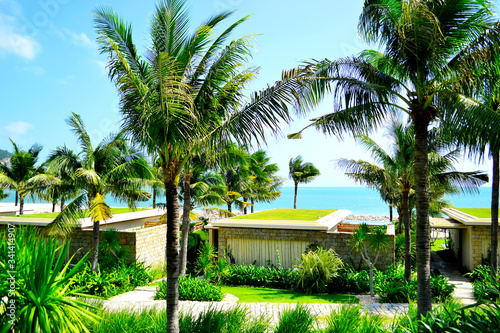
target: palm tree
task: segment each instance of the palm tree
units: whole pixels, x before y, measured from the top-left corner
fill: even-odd
[[[365,134],[357,136],[358,141],[371,153],[376,164],[372,164],[366,161],[358,161],[346,159],[341,159],[337,162],[341,168],[347,171],[348,176],[365,185],[377,188],[390,188],[394,192],[398,192],[394,196],[400,220],[404,224],[405,238],[405,278],[409,283],[411,279],[411,213],[413,206],[410,199],[414,192],[414,179],[413,166],[415,146],[413,126],[406,126],[397,119],[392,119],[387,134],[392,142],[389,153]],[[456,172],[453,165],[460,153],[459,149],[446,150],[451,146],[451,142],[447,141],[438,129],[433,128],[429,136],[429,154],[430,186],[432,199],[436,202],[446,194],[454,194],[461,191],[473,192],[487,180],[487,176],[480,171],[470,172]]]
[[[430,274],[429,180],[427,145],[429,124],[439,118],[446,122],[453,118],[458,121],[468,114],[473,114],[482,121],[491,120],[496,128],[500,123],[499,118],[469,98],[455,91],[447,82],[455,75],[468,71],[467,55],[488,44],[494,44],[497,38],[497,30],[486,30],[493,25],[489,1],[464,0],[422,1],[366,0],[364,4],[358,27],[359,33],[366,42],[376,44],[378,50],[366,50],[360,56],[331,61],[327,59],[308,63],[307,68],[315,80],[309,98],[312,103],[317,103],[326,93],[331,92],[334,97],[334,112],[315,119],[312,125],[326,133],[341,137],[344,131],[361,134],[380,126],[386,118],[396,110],[407,113],[415,126],[415,142],[414,173],[417,216],[416,229],[418,303],[418,315],[422,316],[431,311]],[[494,136],[496,132],[482,127],[476,134],[483,137]],[[480,54],[474,61],[483,61]],[[289,136],[300,137],[300,132]],[[460,68],[456,72],[451,68]]]
[[[146,184],[145,179],[152,179],[152,173],[146,162],[138,152],[128,146],[122,134],[111,135],[96,146],[93,145],[80,116],[74,113],[67,121],[72,128],[82,149],[77,158],[63,149],[57,149],[51,156],[51,162],[48,169],[57,174],[66,173],[74,175],[73,184],[82,192],[45,228],[48,234],[64,234],[69,233],[74,225],[75,218],[83,216],[82,207],[88,208],[88,213],[93,222],[93,243],[92,270],[97,272],[100,228],[100,222],[109,219],[112,211],[105,201],[105,196],[109,195],[128,203],[129,207],[135,207],[137,200],[149,200],[150,194],[141,189]]]
[[[249,183],[243,192],[243,201],[247,202],[247,198],[250,198],[251,208],[251,213],[254,213],[255,205],[256,202],[271,202],[277,199],[281,195],[280,188],[283,182],[282,178],[276,175],[279,170],[277,163],[270,163],[270,158],[264,150],[258,150],[250,155],[250,163],[249,167],[250,175],[250,181]],[[247,214],[247,205],[244,208],[244,214]]]
[[[304,163],[301,154],[296,157],[289,160],[289,178],[293,180],[295,189],[294,196],[294,209],[298,208],[297,207],[297,201],[298,183],[307,183],[311,182],[315,178],[320,175],[319,170],[310,162]]]
[[[123,117],[123,129],[132,137],[160,158],[167,201],[167,304],[168,332],[178,332],[179,219],[178,186],[180,174],[193,153],[205,148],[212,149],[222,141],[233,139],[245,143],[263,141],[265,128],[270,128],[273,133],[279,132],[279,123],[291,121],[286,103],[299,103],[297,91],[300,86],[298,77],[304,74],[297,70],[284,73],[281,81],[252,96],[248,103],[243,101],[244,86],[256,74],[256,69],[244,67],[250,52],[250,38],[240,38],[226,43],[232,31],[247,19],[242,19],[232,24],[221,34],[214,38],[214,29],[231,15],[229,11],[214,15],[194,30],[188,29],[189,20],[184,0],[163,0],[157,6],[151,22],[151,44],[146,57],[139,56],[132,40],[131,26],[125,23],[110,10],[103,8],[96,10],[94,19],[102,52],[109,55],[108,65],[110,76],[121,95],[121,110]]]
[[[75,198],[78,194],[78,189],[75,182],[74,175],[74,167],[78,162],[79,158],[77,154],[65,146],[61,147],[58,147],[51,153],[47,159],[46,164],[49,165],[56,159],[63,159],[64,162],[57,171],[52,168],[49,170],[59,179],[59,183],[49,186],[44,192],[46,199],[53,203],[52,212],[55,212],[55,206],[58,201],[60,202],[60,211],[63,211],[66,203],[68,201]]]
[[[39,154],[43,147],[35,144],[28,151],[24,151],[15,143],[11,140],[14,149],[14,153],[10,160],[10,165],[3,163],[0,164],[0,185],[4,188],[15,190],[16,204],[19,197],[19,214],[24,215],[24,201],[27,196],[36,194],[40,190],[52,182],[56,182],[55,178],[49,175],[43,173],[43,166],[36,166],[38,160]]]

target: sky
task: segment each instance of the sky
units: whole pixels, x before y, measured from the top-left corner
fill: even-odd
[[[12,150],[10,138],[27,150],[34,142],[43,145],[42,158],[46,157],[55,147],[65,145],[78,152],[78,145],[66,121],[73,112],[81,115],[94,144],[119,129],[120,117],[117,91],[107,76],[106,56],[98,53],[92,11],[101,6],[110,7],[133,26],[134,41],[140,53],[144,53],[149,44],[148,32],[150,19],[157,1],[148,0],[136,1],[55,0],[25,1],[0,0],[0,149]],[[297,67],[303,61],[326,58],[333,59],[354,55],[369,47],[357,36],[357,24],[363,0],[310,0],[306,2],[295,0],[188,0],[192,26],[196,26],[215,13],[224,10],[235,10],[228,22],[233,22],[247,15],[253,15],[233,33],[233,39],[251,34],[255,42],[255,50],[250,65],[260,68],[258,78],[249,86],[249,91],[259,90],[280,79],[282,71]],[[305,131],[303,140],[289,140],[283,136],[276,138],[268,137],[266,149],[274,162],[280,166],[280,177],[288,178],[288,160],[300,154],[305,161],[313,163],[322,174],[306,186],[358,186],[335,167],[334,161],[339,158],[370,160],[370,155],[349,136],[342,141],[310,129]],[[308,119],[331,112],[331,100],[327,99],[306,117],[295,117],[294,123],[281,127],[284,134],[296,132],[309,124]],[[465,159],[457,164],[457,169],[463,171],[479,170],[491,171],[491,160],[479,164]],[[383,129],[371,135],[383,148],[390,144]],[[294,186],[288,179],[283,186]]]

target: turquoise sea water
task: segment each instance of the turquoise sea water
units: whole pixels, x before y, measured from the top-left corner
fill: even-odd
[[[370,215],[389,216],[389,211],[388,206],[381,200],[378,193],[374,190],[362,187],[299,187],[298,191],[297,208],[304,208],[327,209],[346,209],[357,215]],[[480,188],[480,193],[473,195],[466,195],[464,194],[446,197],[457,207],[468,208],[490,208],[491,188]],[[281,193],[281,197],[272,203],[256,203],[255,210],[260,211],[275,208],[293,208],[293,203],[294,187],[283,187]],[[124,207],[127,203],[122,203],[111,198],[107,198],[108,203],[112,206],[117,207]],[[140,207],[144,207],[151,206],[152,200],[145,202],[138,203]],[[14,198],[12,194],[3,202],[14,202]],[[158,202],[164,202],[164,198],[158,198]],[[27,202],[33,202],[31,199]]]

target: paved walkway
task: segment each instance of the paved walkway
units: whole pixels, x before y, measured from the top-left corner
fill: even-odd
[[[281,303],[248,303],[222,302],[202,302],[180,301],[180,305],[181,311],[199,313],[206,310],[210,307],[223,310],[228,310],[238,306],[248,308],[251,313],[256,316],[263,315],[271,316],[272,320],[276,320],[281,312],[295,304]],[[136,290],[113,297],[103,303],[104,307],[112,311],[116,311],[125,308],[129,309],[140,310],[146,308],[156,308],[165,309],[166,301],[155,301],[154,298],[156,287],[145,286],[136,288]],[[367,304],[362,302],[360,303],[367,312],[387,317],[393,317],[397,314],[401,314],[407,312],[408,308],[408,304],[380,304],[382,303]],[[342,304],[304,304],[317,316],[328,316],[333,310],[342,306]],[[362,299],[366,299],[365,295]]]
[[[455,290],[453,294],[454,298],[459,300],[464,306],[476,303],[476,300],[473,294],[474,291],[473,286],[469,279],[465,277],[460,273],[456,267],[448,263],[443,262],[439,262],[435,267],[439,269],[439,270],[444,276],[449,278],[449,282],[455,285]]]

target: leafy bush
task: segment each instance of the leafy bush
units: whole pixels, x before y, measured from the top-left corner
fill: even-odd
[[[309,309],[303,305],[297,304],[294,308],[290,308],[285,310],[280,314],[279,321],[273,333],[287,333],[291,332],[298,333],[304,333],[313,332],[313,326],[316,319]]]
[[[272,287],[286,289],[290,289],[297,285],[298,281],[298,270],[285,269],[281,267],[264,267],[252,265],[228,265],[228,273],[221,281],[221,283],[229,285],[242,285]]]
[[[17,227],[10,233],[1,233],[0,239],[0,331],[8,332],[14,323],[16,332],[87,332],[84,321],[95,322],[97,318],[93,313],[89,311],[90,306],[74,298],[72,294],[66,287],[75,274],[81,269],[82,261],[70,268],[72,257],[67,260],[67,256],[69,249],[69,242],[65,241],[61,244],[59,239],[51,237],[45,237],[38,235],[36,229],[32,228]],[[15,313],[11,313],[8,307],[15,304]]]
[[[320,247],[316,251],[312,251],[302,254],[300,264],[296,266],[299,274],[298,283],[298,288],[310,292],[322,292],[326,291],[327,284],[331,281],[333,277],[343,265],[342,261],[333,249],[326,250]]]
[[[367,314],[362,310],[362,306],[344,305],[341,307],[332,311],[330,315],[327,318],[327,325],[324,331],[326,333],[348,332],[351,333],[370,333],[381,332],[380,328],[384,325],[383,319],[379,316],[375,316]]]
[[[406,303],[417,298],[417,282],[416,277],[412,277],[410,284],[404,279],[404,266],[400,265],[392,266],[384,272],[377,272],[376,285],[377,292],[380,296],[380,301],[383,303]],[[448,283],[448,279],[442,275],[438,274],[437,275],[433,274],[431,277],[431,292],[433,300],[439,302],[443,302],[448,299],[454,290],[454,285]]]
[[[348,293],[359,294],[369,292],[370,289],[369,284],[369,273],[365,270],[357,271],[351,266],[345,266],[339,270],[337,274],[333,276],[331,281],[328,285],[328,291],[338,293]]]
[[[497,300],[499,296],[500,292],[500,287],[499,276],[493,277],[491,275],[491,270],[490,266],[480,265],[472,272],[468,274],[472,281],[474,288],[474,296],[479,300]]]
[[[439,274],[431,276],[430,285],[431,283],[431,293],[433,300],[439,302],[443,302],[454,292],[455,286],[448,283],[449,279]]]
[[[193,277],[189,275],[184,276],[179,278],[179,300],[200,301],[221,301],[223,298],[223,294],[220,287],[214,285],[207,280],[203,280]],[[164,281],[160,283],[155,296],[155,299],[166,299],[167,283]]]
[[[118,294],[132,290],[139,286],[147,285],[152,280],[149,274],[148,268],[145,267],[143,263],[136,262],[126,265],[122,263],[120,266],[103,269],[99,267],[97,272],[91,271],[91,265],[88,261],[79,272],[73,278],[70,288],[81,293],[109,298]]]

